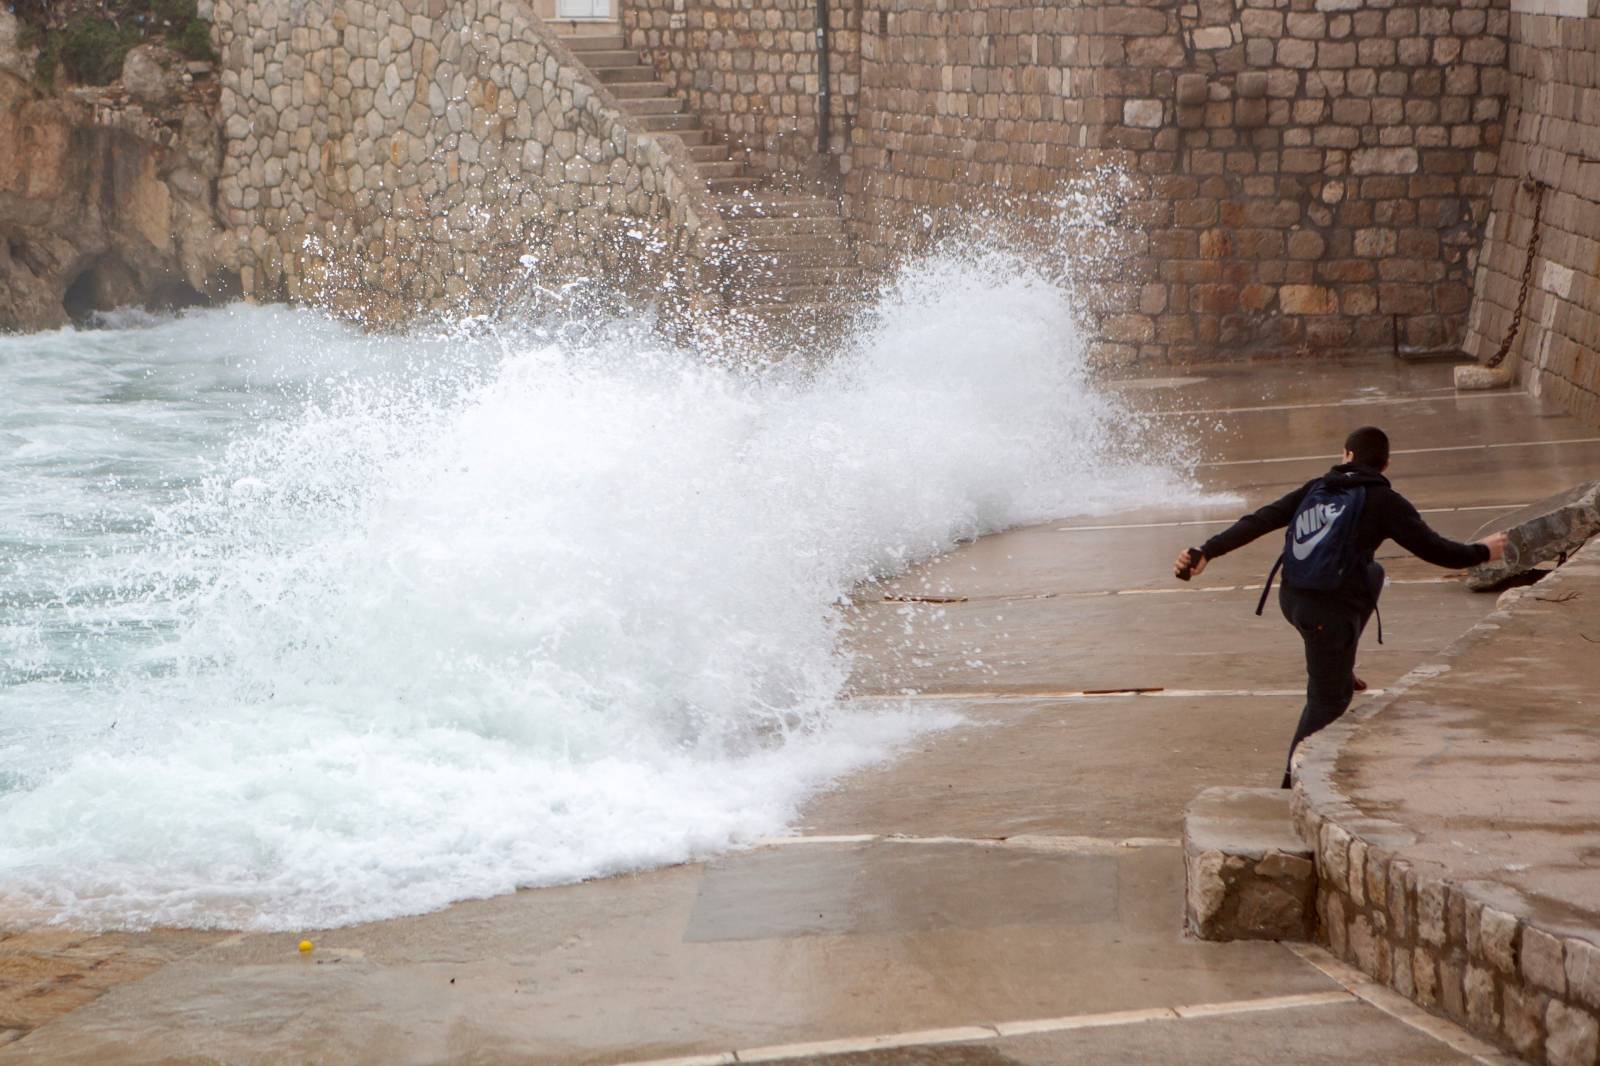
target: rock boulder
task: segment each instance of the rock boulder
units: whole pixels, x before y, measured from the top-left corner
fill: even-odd
[[[32,69],[33,63],[31,51],[25,51],[19,46],[20,25],[16,17],[4,6],[0,6],[0,71],[26,78]]]
[[[143,44],[130,49],[125,59],[121,79],[125,89],[133,99],[148,108],[160,108],[171,104],[181,94],[183,68],[178,56],[157,45]]]
[[[97,121],[94,104],[75,95],[45,93],[27,79],[0,70],[0,331],[54,328],[97,311],[127,304],[182,305],[229,291],[217,268],[214,181],[220,167],[220,141],[213,115],[196,101],[180,101],[159,114],[130,112],[110,121]]]

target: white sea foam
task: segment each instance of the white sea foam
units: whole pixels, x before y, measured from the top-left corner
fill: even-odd
[[[836,701],[849,673],[836,607],[854,586],[986,530],[1190,493],[1165,454],[1131,453],[1127,413],[1092,387],[1066,290],[1009,254],[984,251],[928,259],[901,274],[840,358],[812,369],[714,366],[634,324],[403,338],[366,338],[307,312],[237,307],[91,332],[0,339],[0,510],[9,561],[0,565],[0,758],[0,893],[78,923],[306,928],[419,912],[457,900],[688,859],[782,830],[806,795],[949,717],[852,709]]]

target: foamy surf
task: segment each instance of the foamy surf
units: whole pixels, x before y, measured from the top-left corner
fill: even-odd
[[[1067,292],[1008,253],[985,251],[925,260],[900,274],[839,358],[809,370],[714,364],[631,322],[375,339],[303,311],[238,307],[87,332],[0,339],[0,511],[9,545],[0,577],[0,756],[0,893],[71,923],[119,927],[161,924],[281,929],[330,926],[424,911],[459,900],[697,858],[782,832],[808,795],[951,718],[938,710],[867,711],[838,702],[852,665],[840,649],[840,605],[855,587],[987,530],[1193,494],[1169,455],[1132,450],[1128,411],[1093,387]]]

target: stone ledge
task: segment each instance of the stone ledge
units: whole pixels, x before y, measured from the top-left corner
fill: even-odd
[[[1349,714],[1302,746],[1295,773],[1293,815],[1300,837],[1316,846],[1318,937],[1335,954],[1396,991],[1533,1062],[1562,1066],[1594,1066],[1600,1059],[1600,894],[1571,889],[1572,877],[1581,873],[1580,840],[1566,840],[1573,858],[1559,868],[1539,869],[1532,841],[1563,833],[1564,826],[1531,826],[1527,810],[1501,815],[1519,828],[1520,845],[1503,831],[1505,860],[1494,877],[1485,871],[1500,859],[1453,838],[1454,854],[1407,819],[1405,782],[1392,783],[1380,801],[1352,795],[1349,749],[1383,716],[1423,716],[1431,695],[1448,684],[1481,686],[1480,696],[1522,730],[1498,752],[1478,757],[1476,775],[1459,783],[1468,791],[1489,788],[1489,774],[1509,776],[1527,737],[1539,735],[1543,712],[1561,700],[1587,707],[1594,688],[1570,675],[1593,670],[1597,657],[1571,659],[1572,647],[1556,646],[1554,655],[1568,664],[1566,674],[1552,678],[1546,701],[1538,689],[1504,684],[1507,701],[1496,703],[1492,669],[1482,678],[1497,640],[1579,637],[1586,617],[1600,614],[1600,544],[1591,544],[1538,587],[1539,595],[1514,598],[1444,651],[1437,662],[1420,667],[1394,686],[1385,700]],[[1574,752],[1562,779],[1565,801],[1582,808],[1585,790],[1594,786],[1593,763]],[[1439,751],[1473,747],[1472,725],[1458,715],[1451,733],[1437,737]],[[1546,738],[1561,748],[1569,726],[1551,723]],[[1529,655],[1515,645],[1506,659],[1526,671]],[[1461,811],[1457,835],[1471,833],[1474,811]]]
[[[1309,940],[1314,928],[1315,875],[1311,850],[1296,836],[1290,810],[1290,794],[1284,790],[1216,787],[1201,792],[1185,811],[1186,927],[1193,935],[1206,940]]]

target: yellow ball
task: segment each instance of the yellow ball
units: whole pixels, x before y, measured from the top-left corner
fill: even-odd
[[[297,949],[303,954],[309,953],[313,950],[314,946],[313,942],[308,939],[300,941]]]

